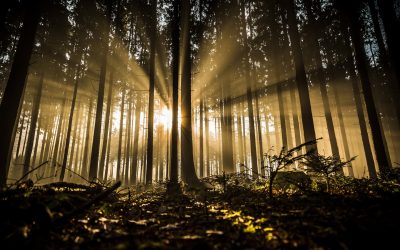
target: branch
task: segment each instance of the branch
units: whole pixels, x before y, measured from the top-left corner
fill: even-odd
[[[16,185],[20,182],[31,173],[36,170],[38,169],[49,162],[48,160],[47,160],[36,167],[32,169],[26,173],[19,179],[13,184],[8,188],[12,188],[11,187]]]

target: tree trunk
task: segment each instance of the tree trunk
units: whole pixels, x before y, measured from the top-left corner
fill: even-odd
[[[393,69],[393,62],[389,64],[389,57],[387,53],[379,21],[378,12],[375,4],[375,0],[368,0],[368,3],[374,28],[375,35],[379,50],[379,61],[382,67],[386,74],[386,77],[392,85],[393,92],[391,96],[391,101],[395,109],[398,121],[400,126],[400,103],[396,100],[399,94],[400,88],[399,75],[398,71],[396,76],[396,73]],[[389,2],[391,1],[386,1]]]
[[[203,116],[204,110],[204,100],[201,96],[200,105],[200,116],[199,118],[200,122],[199,141],[200,139],[199,152],[199,176],[201,179],[204,175],[204,131],[203,133],[204,127],[203,128],[204,118],[204,114]]]
[[[172,120],[171,143],[171,159],[170,180],[172,184],[170,192],[174,190],[174,186],[178,181],[178,102],[179,80],[179,24],[180,16],[179,12],[180,6],[180,0],[174,0],[173,5],[173,12],[172,35],[172,81],[173,85],[172,90]]]
[[[291,44],[295,68],[297,86],[299,94],[304,136],[306,142],[315,140],[316,137],[313,118],[310,100],[309,91],[305,69],[301,45],[300,42],[300,38],[297,26],[295,7],[294,0],[285,0],[289,27],[289,35],[291,40]],[[307,151],[314,150],[316,151],[317,149],[315,145],[308,145],[306,148]]]
[[[280,131],[281,131],[282,148],[283,146],[286,150],[288,147],[288,142],[286,124],[286,120],[285,118],[286,114],[284,104],[283,95],[283,91],[282,89],[283,87],[281,82],[278,82],[277,85],[277,92],[279,111],[279,119],[281,127]],[[278,64],[277,68],[281,67]],[[280,75],[279,73],[276,74]]]
[[[64,120],[64,108],[65,110],[66,96],[64,91],[63,101],[60,107],[60,112],[58,125],[56,135],[56,139],[53,151],[51,165],[50,175],[53,176],[54,176],[55,170],[58,163],[59,151],[60,146],[61,132],[63,128]]]
[[[182,17],[181,22],[182,28],[182,32],[183,60],[183,68],[181,84],[181,159],[182,177],[183,181],[190,185],[195,186],[200,184],[194,165],[192,132],[192,108],[191,100],[192,90],[191,86],[192,82],[191,69],[192,64],[190,38],[191,25],[190,8],[190,1],[182,0]]]
[[[37,88],[37,92],[32,102],[32,108],[31,117],[32,115],[29,131],[27,145],[25,151],[23,169],[23,173],[21,174],[25,175],[29,170],[29,169],[34,162],[31,162],[32,158],[32,153],[35,135],[36,127],[39,115],[39,109],[41,100],[42,92],[44,77],[44,73],[41,73],[39,82]]]
[[[99,168],[99,175],[98,179],[103,180],[103,176],[105,160],[108,142],[108,134],[109,126],[111,123],[109,122],[112,117],[110,119],[111,113],[112,99],[113,84],[113,80],[114,70],[112,70],[109,77],[109,84],[107,100],[107,108],[105,118],[104,139],[103,141],[101,154]]]
[[[204,113],[205,131],[205,147],[206,151],[205,156],[205,169],[204,176],[209,176],[210,174],[210,158],[209,154],[210,150],[209,139],[209,125],[208,110],[207,103],[204,99]]]
[[[107,181],[109,175],[108,174],[109,170],[110,156],[111,143],[112,127],[112,119],[109,119],[109,127],[107,136],[108,140],[108,142],[106,156],[105,162],[104,181]],[[112,110],[113,111],[111,106],[111,114],[112,112],[113,114]],[[111,176],[110,174],[111,178],[112,178],[112,173]],[[112,172],[112,169],[111,170]]]
[[[69,161],[71,169],[75,172],[78,172],[77,165],[77,161],[79,150],[79,143],[80,129],[81,125],[79,121],[80,121],[81,113],[81,106],[79,101],[76,113],[75,123],[73,127],[72,145],[71,146],[70,160]]]
[[[130,159],[130,155],[131,137],[131,130],[132,110],[132,102],[130,97],[129,100],[128,105],[127,124],[127,134],[125,156],[125,168],[124,185],[127,186],[129,185],[129,179]]]
[[[69,118],[65,144],[64,151],[63,161],[61,167],[61,171],[59,180],[64,182],[64,177],[67,163],[69,148],[70,140],[71,138],[72,124],[74,113],[78,89],[78,85],[81,65],[77,65],[77,67],[75,77],[75,81],[72,99],[70,112],[69,114]]]
[[[14,129],[18,118],[20,104],[26,83],[25,82],[27,77],[29,64],[34,44],[37,27],[40,19],[41,11],[40,5],[42,4],[42,1],[27,1],[26,14],[24,18],[23,25],[9,76],[6,87],[4,91],[0,108],[0,116],[3,120],[0,124],[0,130],[2,134],[0,138],[0,188],[5,187],[8,174],[10,157],[12,153]]]
[[[296,83],[294,80],[290,85],[290,93],[291,105],[293,120],[294,133],[295,137],[295,142],[294,142],[296,146],[301,144],[300,127],[297,109],[296,100],[296,95],[295,91],[296,87]]]
[[[221,119],[222,141],[222,148],[223,168],[224,172],[228,174],[234,172],[233,146],[232,127],[232,100],[230,96],[226,96],[223,102],[221,102],[221,107],[223,107],[223,113]]]
[[[393,0],[378,0],[378,5],[381,18],[382,18],[384,29],[386,35],[386,39],[389,52],[389,57],[391,65],[393,68],[394,72],[397,82],[397,88],[400,89],[400,46],[399,48],[400,40],[400,36],[399,32],[400,28],[400,21],[396,15],[396,11]]]
[[[132,158],[132,165],[130,177],[130,184],[132,185],[136,185],[137,178],[138,160],[138,152],[139,134],[140,120],[141,102],[139,98],[139,96],[136,101],[135,116],[135,123],[134,136],[134,140]]]
[[[323,65],[321,55],[320,53],[321,49],[319,44],[317,35],[312,33],[310,39],[311,45],[313,58],[315,61],[315,73],[313,74],[317,83],[319,86],[322,99],[324,113],[327,126],[332,155],[336,157],[340,157],[339,152],[337,141],[335,133],[334,126],[330,106],[328,94],[326,86],[326,79],[325,75],[323,71]],[[322,30],[318,25],[314,15],[312,11],[312,0],[304,1],[306,7],[306,11],[309,19],[309,24],[311,27],[318,28],[314,30]]]
[[[148,119],[148,126],[147,159],[146,178],[145,182],[147,186],[152,183],[153,167],[153,148],[154,126],[154,105],[155,83],[155,61],[156,45],[155,45],[157,25],[156,24],[156,16],[157,0],[152,0],[151,6],[152,10],[152,14],[150,18],[151,33],[150,36],[150,50],[149,73],[149,96]]]
[[[351,39],[352,39],[355,51],[355,57],[357,69],[360,77],[362,89],[364,95],[368,118],[371,128],[373,142],[376,154],[376,157],[380,171],[380,172],[384,174],[388,172],[391,167],[389,156],[385,149],[384,141],[385,139],[381,129],[377,111],[375,105],[372,92],[372,87],[369,79],[365,53],[363,44],[363,40],[361,32],[360,33],[361,28],[357,17],[359,17],[355,4],[356,3],[352,3],[350,13],[346,4],[347,7],[343,6],[341,11],[347,11],[344,13],[349,19],[350,31]]]
[[[251,154],[252,172],[254,177],[257,178],[258,176],[257,154],[256,150],[255,127],[254,115],[253,106],[253,100],[252,87],[249,62],[249,50],[246,25],[245,6],[245,1],[242,0],[241,12],[242,24],[243,39],[244,47],[244,59],[243,57],[244,62],[245,78],[247,86],[246,87],[246,98],[248,109],[249,124],[250,136],[250,150]]]
[[[107,59],[109,51],[109,37],[111,17],[111,3],[107,2],[106,30],[104,33],[104,42],[103,47],[104,45],[103,52],[101,62],[100,75],[98,92],[96,108],[96,115],[94,129],[91,156],[89,172],[89,179],[92,180],[96,179],[98,175],[98,163],[100,142],[102,122],[102,118],[104,97],[104,92],[106,75],[107,65]]]
[[[121,166],[122,154],[122,146],[123,128],[123,119],[124,115],[125,97],[125,85],[122,90],[122,96],[120,112],[120,122],[119,133],[118,148],[117,165],[116,176],[116,180],[119,181],[120,179]]]
[[[91,97],[89,100],[89,101],[87,124],[85,138],[85,142],[82,162],[82,166],[81,175],[86,178],[88,175],[88,167],[87,169],[89,151],[90,131],[92,120],[92,113],[93,101]]]

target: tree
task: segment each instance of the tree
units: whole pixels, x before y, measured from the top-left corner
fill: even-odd
[[[330,193],[330,177],[332,174],[339,173],[343,172],[343,168],[349,165],[357,157],[353,157],[349,160],[343,162],[336,156],[325,156],[318,154],[309,154],[304,157],[304,161],[300,164],[307,166],[307,171],[314,174],[323,176],[325,179],[327,187],[327,192]]]
[[[193,148],[192,131],[192,114],[191,110],[192,106],[192,90],[191,86],[192,82],[191,68],[192,68],[191,52],[190,33],[191,21],[190,12],[191,8],[190,1],[182,0],[181,7],[182,5],[181,13],[182,37],[183,57],[183,65],[181,85],[181,157],[182,179],[188,184],[192,186],[199,186],[200,184],[194,166]]]
[[[69,154],[70,139],[71,139],[72,124],[74,115],[77,96],[78,90],[78,85],[80,77],[80,66],[81,68],[80,64],[76,65],[76,69],[74,87],[72,98],[71,106],[69,116],[67,131],[66,136],[66,140],[64,150],[63,160],[62,162],[60,175],[59,179],[60,181],[64,181],[65,171],[67,167],[67,163]]]
[[[19,115],[20,104],[26,82],[30,60],[33,48],[37,27],[40,19],[43,0],[37,2],[29,1],[24,2],[26,11],[20,37],[9,76],[0,107],[0,116],[3,120],[0,124],[0,131],[2,135],[0,138],[0,187],[5,187],[13,144],[13,136],[16,122]]]
[[[39,82],[37,88],[37,92],[32,102],[31,122],[30,124],[28,136],[26,150],[25,148],[24,162],[23,175],[26,175],[26,177],[29,177],[25,174],[27,174],[32,162],[33,164],[35,163],[31,161],[32,157],[32,152],[37,122],[38,120],[40,103],[42,95],[42,91],[44,78],[44,73],[41,73]],[[39,131],[38,129],[38,133],[39,135]]]
[[[314,141],[316,138],[313,117],[310,100],[308,83],[307,80],[304,63],[301,45],[300,42],[300,38],[297,26],[295,7],[294,0],[285,0],[289,27],[289,34],[292,44],[292,48],[293,56],[295,67],[296,79],[300,102],[301,112],[303,127],[305,141]],[[315,149],[313,144],[307,145],[307,151]]]
[[[103,34],[103,50],[101,56],[101,62],[98,93],[96,108],[96,114],[94,130],[91,156],[89,172],[89,179],[93,180],[97,178],[98,174],[98,162],[100,142],[101,131],[102,121],[103,105],[105,84],[107,65],[107,59],[109,51],[109,34],[111,27],[111,22],[112,4],[111,0],[106,0],[106,22],[105,26],[106,28]]]
[[[149,89],[148,126],[147,158],[146,181],[145,179],[146,184],[152,184],[153,166],[153,148],[154,126],[154,105],[155,83],[155,71],[156,35],[157,29],[156,18],[157,10],[156,12],[157,6],[157,0],[151,0],[151,12],[149,20],[148,28],[148,32],[150,39],[150,49],[149,72]]]
[[[172,119],[171,140],[170,144],[171,148],[170,181],[170,185],[168,187],[168,192],[174,192],[177,190],[178,176],[178,102],[179,80],[179,41],[180,5],[180,0],[173,0],[173,15],[171,24],[172,28],[171,34],[172,36],[172,47],[171,45],[172,55]]]
[[[349,5],[342,0],[338,0],[338,7],[342,14],[342,19],[348,23],[350,28],[350,33],[354,48],[355,54],[355,60],[361,83],[362,89],[364,94],[365,102],[368,118],[371,128],[374,147],[379,168],[382,173],[385,173],[389,171],[391,167],[389,157],[386,151],[384,143],[385,138],[380,126],[380,122],[378,116],[372,92],[372,88],[368,74],[365,52],[363,46],[363,39],[360,31],[361,27],[358,19],[360,15],[358,11],[359,7],[357,2],[353,2]]]
[[[256,149],[255,130],[255,124],[254,117],[253,104],[252,81],[251,83],[252,78],[250,73],[249,50],[248,43],[246,22],[245,13],[245,6],[244,1],[242,1],[241,12],[242,22],[242,26],[244,49],[244,57],[243,55],[246,84],[246,98],[248,110],[249,123],[250,137],[250,146],[251,156],[252,170],[256,179],[258,174],[257,155]]]
[[[273,196],[273,185],[274,181],[278,174],[278,172],[299,161],[310,155],[314,154],[315,150],[308,151],[304,154],[301,153],[304,147],[308,147],[315,144],[318,141],[316,140],[308,142],[299,145],[289,150],[284,147],[283,146],[278,154],[272,154],[270,153],[272,150],[265,154],[266,161],[266,166],[265,166],[267,174],[266,176],[268,180],[267,184],[268,188],[269,197],[272,198]]]

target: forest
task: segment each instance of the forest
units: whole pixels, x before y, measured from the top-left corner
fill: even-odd
[[[393,247],[400,231],[400,101],[395,101],[400,95],[400,0],[2,0],[0,4],[0,212],[0,246],[4,249],[164,249],[341,249]]]

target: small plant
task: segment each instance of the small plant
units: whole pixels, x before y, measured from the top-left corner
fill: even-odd
[[[270,154],[271,150],[265,155],[266,161],[265,160],[266,166],[263,167],[266,168],[266,176],[268,187],[268,193],[270,198],[274,197],[273,196],[273,185],[274,181],[277,176],[279,171],[288,167],[296,162],[301,160],[313,153],[312,149],[304,154],[300,152],[304,147],[316,144],[317,140],[310,141],[299,145],[289,150],[283,147],[278,155]]]
[[[334,156],[327,156],[321,155],[317,153],[313,153],[307,155],[304,160],[301,164],[308,168],[307,172],[323,177],[325,179],[327,192],[330,193],[330,179],[332,175],[342,172],[344,167],[351,165],[349,164],[357,157],[353,157],[347,161],[343,161],[339,158]]]

